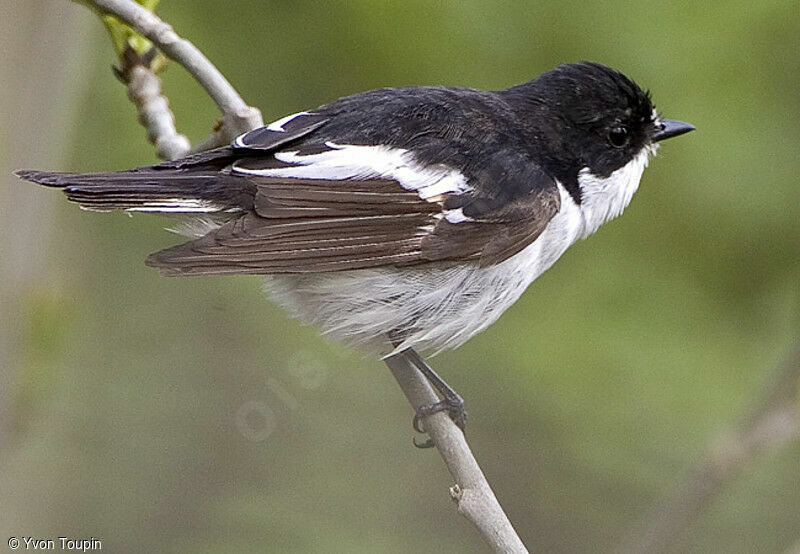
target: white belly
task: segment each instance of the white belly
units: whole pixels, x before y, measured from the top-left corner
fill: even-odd
[[[629,163],[606,177],[594,176],[586,167],[577,175],[582,201],[579,207],[560,184],[561,206],[559,212],[549,223],[543,233],[525,249],[496,266],[483,268],[472,265],[413,268],[382,268],[322,274],[290,274],[267,276],[266,288],[276,300],[299,319],[344,342],[364,347],[385,355],[393,350],[386,337],[387,332],[399,332],[404,339],[397,349],[412,347],[434,353],[458,346],[491,324],[520,297],[529,284],[550,267],[577,240],[595,232],[600,225],[622,213],[638,187],[639,181],[653,147],[647,147]],[[409,172],[405,151],[373,149],[365,156],[362,147],[336,146],[334,153],[327,153],[314,164],[313,156],[300,157],[305,169],[315,176],[320,171],[332,172],[333,178],[347,178],[353,171],[395,177],[406,189],[419,191],[423,198],[453,190],[461,190],[465,185],[459,173],[415,169]],[[333,163],[352,152],[360,163]],[[456,224],[465,219],[454,214],[446,214],[450,221]],[[369,160],[373,165],[360,167]]]
[[[400,331],[406,339],[397,349],[409,347],[433,353],[456,347],[487,327],[518,299],[530,283],[551,266],[584,232],[584,223],[580,210],[562,188],[562,208],[539,237],[527,248],[496,266],[485,268],[470,266],[420,268],[382,268],[323,274],[268,275],[266,282],[267,291],[294,316],[339,340],[386,355],[393,350],[385,336],[388,331]]]

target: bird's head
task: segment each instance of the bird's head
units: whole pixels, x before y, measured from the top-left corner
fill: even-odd
[[[579,175],[590,175],[598,179],[604,179],[629,166],[643,166],[649,154],[655,151],[659,141],[691,131],[695,128],[687,123],[664,119],[657,112],[649,94],[624,74],[598,63],[582,62],[561,65],[530,82],[508,90],[511,98],[515,98],[524,109],[530,135],[536,149],[543,153],[545,161],[578,201],[582,193],[578,185]]]

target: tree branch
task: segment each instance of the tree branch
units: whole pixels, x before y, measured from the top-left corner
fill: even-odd
[[[153,13],[132,0],[82,0],[102,14],[111,15],[126,23],[152,42],[168,57],[183,66],[206,91],[222,112],[221,123],[211,136],[201,142],[193,151],[209,149],[227,144],[237,136],[252,129],[263,126],[262,116],[259,110],[246,104],[239,94],[216,67],[189,41],[180,37],[169,24],[165,23]],[[165,104],[155,106],[148,112],[157,119],[152,117],[143,122],[158,149],[159,131],[174,129],[174,119]],[[151,70],[150,75],[142,75],[148,82],[157,78]],[[173,157],[177,151],[174,148],[162,154]],[[172,137],[163,140],[174,142]],[[158,93],[154,98],[164,98]],[[137,104],[141,114],[143,108]],[[175,157],[188,153],[184,152]]]
[[[209,137],[194,147],[191,151],[200,151],[229,143],[235,136],[263,125],[260,112],[246,104],[226,79],[194,45],[178,36],[169,25],[133,0],[82,0],[101,13],[115,16],[150,40],[168,57],[183,65],[215,101],[223,113],[222,125]],[[458,505],[458,511],[474,524],[495,552],[510,553],[528,553],[498,502],[461,432],[446,414],[439,412],[424,419],[425,428],[439,451],[456,483],[449,491]],[[126,51],[129,59],[123,56],[123,66],[120,75],[128,85],[130,98],[137,106],[142,124],[146,126],[150,140],[155,144],[159,156],[172,159],[186,154],[189,142],[175,130],[174,119],[160,90],[160,83],[147,57]],[[438,401],[438,397],[410,357],[400,353],[385,360],[415,411],[421,406]]]
[[[776,370],[757,403],[733,430],[724,432],[712,440],[706,455],[664,498],[660,500],[643,521],[635,527],[617,551],[627,553],[646,553],[651,554],[667,550],[730,480],[734,478],[745,465],[760,456],[789,442],[800,439],[800,415],[797,400],[798,382],[800,378],[800,345],[793,354]]]
[[[161,81],[151,66],[152,50],[148,55],[140,56],[131,48],[127,48],[122,57],[122,65],[118,73],[122,81],[127,84],[129,98],[136,105],[140,123],[146,128],[149,141],[154,144],[157,156],[162,159],[173,160],[186,156],[190,152],[191,144],[187,137],[177,132],[174,116],[169,108],[168,100],[161,92]]]
[[[458,506],[458,511],[476,526],[484,539],[495,552],[510,553],[527,553],[526,549],[497,500],[480,467],[474,457],[462,432],[445,412],[437,412],[423,420],[425,429],[439,452],[455,482],[450,491],[451,496]],[[384,359],[415,411],[421,406],[432,404],[439,400],[435,392],[405,351]]]

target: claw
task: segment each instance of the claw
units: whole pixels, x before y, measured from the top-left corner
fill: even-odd
[[[413,418],[412,425],[415,431],[422,434],[426,432],[422,423],[422,419],[419,413],[416,413]]]
[[[414,430],[421,434],[427,433],[424,426],[424,419],[433,414],[442,411],[446,411],[451,419],[464,432],[467,416],[464,406],[464,402],[457,392],[439,377],[418,353],[412,348],[408,348],[398,353],[409,360],[411,364],[423,374],[434,388],[438,391],[442,399],[429,405],[420,406],[415,413],[412,423]],[[415,446],[419,448],[429,448],[435,445],[430,438],[424,442],[418,442],[415,437],[413,441]],[[396,347],[401,343],[397,340],[393,340],[390,332],[390,338]]]
[[[413,418],[412,423],[414,430],[421,434],[427,433],[424,427],[424,419],[437,412],[446,411],[451,419],[463,432],[467,421],[467,414],[464,408],[464,402],[459,395],[452,396],[448,395],[442,400],[432,404],[421,406],[416,412]],[[419,448],[429,448],[434,445],[432,440],[429,439],[423,443],[418,443],[414,438],[414,444]]]

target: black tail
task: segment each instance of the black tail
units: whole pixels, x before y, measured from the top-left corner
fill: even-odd
[[[252,208],[256,188],[244,178],[231,175],[225,168],[232,162],[232,151],[228,147],[176,161],[119,172],[105,173],[65,173],[27,170],[16,171],[16,175],[23,179],[47,186],[63,189],[68,199],[89,210],[104,211],[119,209],[125,210],[170,213],[205,213]]]

